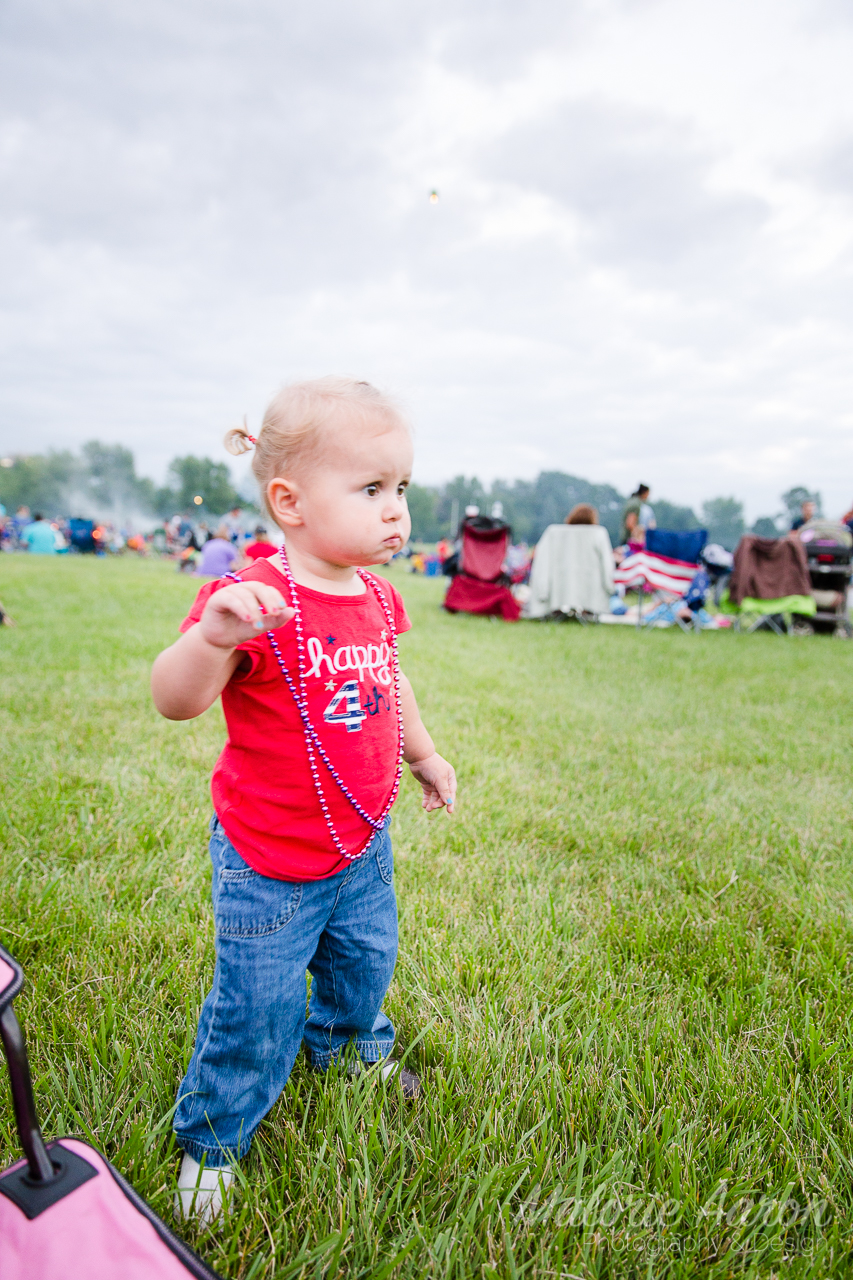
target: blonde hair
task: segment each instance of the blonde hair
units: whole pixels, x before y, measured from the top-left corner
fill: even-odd
[[[367,382],[339,376],[329,376],[287,385],[276,395],[267,407],[257,439],[251,435],[246,424],[226,432],[224,443],[228,452],[237,457],[255,446],[252,467],[265,507],[267,486],[274,477],[288,475],[311,464],[317,457],[328,427],[345,416],[363,421],[377,416],[386,420],[389,426],[400,426],[408,430],[408,423],[395,402]]]

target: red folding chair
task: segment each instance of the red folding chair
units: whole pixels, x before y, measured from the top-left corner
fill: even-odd
[[[484,516],[470,516],[463,521],[459,571],[453,579],[443,605],[448,611],[501,616],[508,621],[517,621],[522,609],[509,590],[509,580],[503,571],[511,530],[509,525],[502,520]]]
[[[15,960],[0,946],[0,1032],[9,1071],[17,1129],[25,1157],[0,1174],[0,1275],[3,1280],[189,1280],[218,1280],[222,1279],[170,1230],[98,1151],[79,1139],[61,1138],[45,1145],[37,1119],[24,1038],[11,1003],[23,985],[23,972]]]

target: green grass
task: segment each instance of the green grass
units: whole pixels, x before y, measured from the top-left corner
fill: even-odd
[[[529,624],[511,626],[440,612],[440,583],[397,575],[416,627],[400,648],[438,747],[458,766],[459,815],[424,818],[408,781],[394,819],[402,950],[387,1005],[426,1089],[412,1107],[368,1082],[312,1078],[300,1062],[245,1164],[245,1185],[226,1228],[183,1233],[225,1277],[521,1277],[848,1276],[853,1268],[853,1043],[849,984],[853,942],[853,843],[850,830],[853,646],[836,641]],[[209,774],[224,735],[219,708],[186,725],[157,717],[146,687],[151,659],[172,638],[196,587],[163,563],[1,557],[0,596],[19,624],[0,633],[2,771],[0,939],[23,961],[30,982],[16,1005],[28,1036],[45,1132],[80,1134],[98,1143],[168,1221],[177,1163],[169,1117],[214,961],[206,841]],[[0,1165],[17,1154],[6,1085],[0,1089]]]

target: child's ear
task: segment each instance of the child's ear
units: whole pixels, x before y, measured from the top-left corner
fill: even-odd
[[[295,482],[281,477],[276,477],[270,481],[267,487],[267,502],[271,512],[279,525],[287,525],[291,527],[300,526],[303,522],[300,509],[300,494],[298,486]]]

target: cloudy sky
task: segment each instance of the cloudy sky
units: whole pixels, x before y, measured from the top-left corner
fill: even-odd
[[[222,456],[221,433],[247,413],[254,423],[282,380],[332,371],[357,374],[397,393],[409,407],[417,429],[417,480],[434,483],[460,472],[513,479],[556,468],[627,489],[643,478],[659,496],[695,504],[718,494],[737,494],[752,517],[778,510],[781,490],[799,482],[822,490],[829,511],[853,501],[853,92],[853,8],[843,0],[256,0],[7,0],[0,10],[0,346],[0,453],[27,452],[100,438],[132,446],[142,472],[161,478],[176,452]]]

